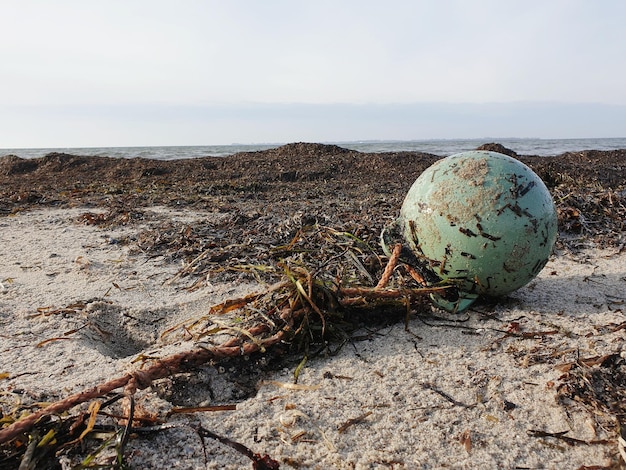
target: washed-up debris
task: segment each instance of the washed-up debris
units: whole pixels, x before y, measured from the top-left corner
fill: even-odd
[[[5,413],[0,436],[5,462],[27,458],[34,462],[46,455],[64,453],[96,435],[107,434],[104,446],[114,446],[122,466],[124,446],[136,426],[153,425],[156,417],[138,411],[134,406],[133,398],[137,391],[148,387],[156,380],[191,370],[205,364],[218,365],[226,359],[267,353],[277,345],[289,345],[292,351],[306,359],[347,341],[368,317],[381,318],[385,322],[396,321],[411,312],[429,308],[423,300],[431,293],[444,291],[447,287],[421,287],[397,263],[401,246],[395,246],[393,256],[388,260],[353,234],[318,226],[311,226],[300,230],[289,244],[280,248],[282,280],[260,293],[226,301],[213,307],[205,315],[174,326],[163,332],[161,338],[165,344],[186,340],[189,350],[160,358],[157,353],[140,357],[132,371],[56,402],[26,411],[20,405]],[[100,414],[105,407],[100,401],[123,390],[121,409],[116,412],[117,419],[111,420],[111,413]],[[66,414],[83,403],[90,403],[90,412]],[[377,263],[366,261],[373,255]],[[361,421],[347,423],[346,428]],[[312,244],[318,249],[311,252]],[[291,384],[295,389],[303,386]]]

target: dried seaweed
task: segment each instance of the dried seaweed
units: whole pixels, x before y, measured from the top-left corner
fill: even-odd
[[[349,419],[344,423],[340,426],[339,426],[337,431],[338,433],[342,433],[344,432],[350,427],[364,422],[368,416],[369,416],[373,413],[370,411],[367,412],[357,417]]]
[[[427,308],[423,299],[430,294],[444,290],[447,286],[428,288],[418,285],[397,262],[401,246],[396,247],[390,260],[353,233],[317,225],[299,228],[288,243],[269,250],[269,259],[277,273],[281,273],[280,280],[260,293],[226,301],[214,306],[206,314],[170,328],[161,335],[164,342],[186,340],[190,345],[189,350],[166,357],[140,356],[135,370],[51,404],[32,413],[23,413],[16,408],[10,414],[7,427],[0,429],[0,442],[7,459],[24,458],[29,447],[23,444],[53,429],[58,443],[70,447],[93,435],[101,427],[96,421],[98,404],[88,412],[59,419],[60,414],[71,410],[78,405],[94,401],[118,389],[124,389],[124,399],[119,423],[113,430],[118,459],[117,468],[123,467],[122,450],[140,415],[133,414],[134,404],[133,397],[137,390],[149,387],[155,380],[194,369],[203,364],[219,365],[225,359],[265,353],[277,344],[288,345],[294,353],[307,357],[323,350],[331,351],[331,345],[340,344],[361,326],[364,318],[394,310],[396,314],[385,321],[396,321],[405,316],[408,306],[418,311]],[[294,389],[302,385],[286,384]],[[374,282],[382,272],[380,283]],[[199,264],[197,256],[193,264]],[[49,444],[55,451],[59,448]]]
[[[624,449],[624,431],[626,427],[626,360],[619,354],[609,354],[601,357],[581,358],[575,362],[562,365],[560,369],[565,372],[560,379],[560,384],[557,388],[556,400],[567,410],[574,409],[583,409],[593,417],[596,425],[610,435],[614,435],[622,458],[626,461],[626,453]],[[540,431],[528,431],[532,435],[542,437],[553,437],[563,440],[571,445],[578,444],[587,444],[603,443],[607,441],[582,441],[564,436],[565,433],[544,433]]]
[[[568,364],[563,367],[566,371],[557,390],[557,401],[566,407],[579,406],[593,414],[602,426],[619,427],[626,425],[626,360],[619,354],[610,354],[597,358],[580,359],[574,363]]]
[[[557,206],[559,226],[562,236],[561,242],[572,248],[584,247],[591,243],[600,248],[615,247],[622,249],[626,243],[626,238],[623,234],[626,230],[626,190],[615,190],[597,185],[586,185],[575,191],[563,184],[551,190]]]
[[[198,433],[200,436],[215,439],[233,448],[250,459],[254,470],[273,470],[279,468],[279,463],[271,458],[268,454],[262,456],[254,452],[242,444],[234,441],[204,428],[198,427]]]
[[[0,157],[0,214],[10,214],[39,207],[60,206],[93,206],[101,210],[86,215],[83,222],[104,225],[126,224],[145,217],[138,208],[156,205],[216,211],[238,215],[237,226],[265,218],[272,226],[300,211],[315,209],[314,217],[325,216],[320,222],[335,226],[348,220],[369,219],[377,224],[396,212],[410,186],[420,173],[440,157],[413,152],[364,154],[332,146],[299,143],[266,151],[234,155],[227,158],[205,158],[162,161],[50,154],[43,158],[26,160],[13,156]],[[591,150],[550,157],[517,156],[540,176],[549,188],[557,204],[562,241],[575,250],[588,245],[620,247],[626,242],[623,235],[626,191],[626,150],[604,151]],[[235,240],[225,233],[224,246]]]
[[[532,437],[547,438],[554,438],[562,441],[571,446],[580,445],[605,445],[610,443],[610,441],[605,439],[587,441],[567,436],[566,435],[570,431],[552,432],[547,432],[539,430],[528,430],[527,434]]]

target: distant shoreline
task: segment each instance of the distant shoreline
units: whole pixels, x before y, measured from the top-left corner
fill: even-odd
[[[473,149],[485,143],[498,143],[513,150],[520,155],[554,156],[569,152],[589,150],[613,150],[626,149],[626,138],[541,139],[535,138],[473,138],[471,139],[431,139],[409,140],[373,140],[326,142],[324,144],[336,145],[348,149],[366,153],[396,152],[405,151],[429,153],[440,156],[445,156]],[[280,147],[287,144],[281,143],[254,144],[206,145],[178,146],[76,147],[24,148],[0,148],[0,156],[16,155],[22,158],[38,158],[54,152],[85,156],[105,156],[119,158],[146,158],[160,160],[172,160],[210,156],[227,156],[243,152],[263,151]]]

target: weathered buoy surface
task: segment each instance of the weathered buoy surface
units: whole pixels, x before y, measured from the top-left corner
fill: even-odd
[[[557,236],[557,214],[551,195],[543,182],[528,166],[509,156],[489,151],[471,151],[450,156],[439,161],[424,171],[411,187],[402,206],[399,218],[383,234],[383,246],[388,243],[390,232],[400,236],[413,254],[412,259],[426,275],[429,286],[440,282],[454,286],[446,296],[433,296],[434,303],[447,310],[457,312],[468,308],[478,296],[500,296],[505,295],[525,285],[539,273],[548,260]]]

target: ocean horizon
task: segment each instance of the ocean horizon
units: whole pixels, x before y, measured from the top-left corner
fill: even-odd
[[[442,156],[446,156],[461,152],[475,149],[484,143],[499,143],[521,155],[556,156],[564,153],[588,150],[613,150],[626,149],[626,138],[590,138],[568,139],[518,138],[488,138],[456,139],[392,140],[374,140],[327,142],[320,142],[366,153],[400,152],[404,151],[421,152]],[[212,156],[225,157],[238,153],[260,151],[279,147],[288,143],[261,143],[255,144],[206,145],[178,146],[141,146],[119,147],[73,147],[39,148],[0,148],[0,156],[13,155],[23,158],[38,158],[54,152],[86,156],[100,156],[116,158],[141,158],[161,160],[172,160]]]

